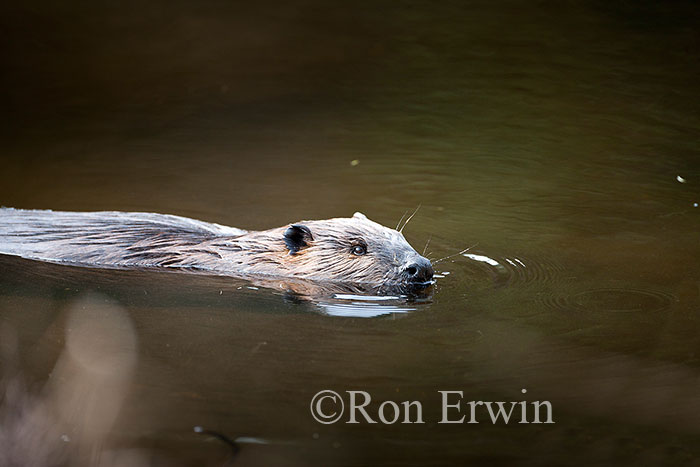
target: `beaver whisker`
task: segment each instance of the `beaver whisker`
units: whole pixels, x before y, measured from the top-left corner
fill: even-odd
[[[399,231],[399,227],[404,219],[408,213],[408,210],[406,210],[400,219],[396,226],[395,230]]]
[[[479,244],[477,243],[459,252],[445,257],[435,261],[432,261],[433,264],[436,264],[442,261],[464,253],[477,246]]]
[[[423,250],[422,255],[425,256],[425,253],[430,242],[432,238],[432,235],[430,235]]]
[[[401,234],[403,230],[410,221],[413,218],[420,208],[422,204],[422,203],[418,205],[418,206],[408,219],[405,222],[401,228],[397,231]]]

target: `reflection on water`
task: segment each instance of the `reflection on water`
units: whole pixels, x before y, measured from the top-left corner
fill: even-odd
[[[417,310],[418,306],[408,302],[406,296],[383,296],[340,294],[336,294],[333,301],[327,300],[318,301],[317,304],[326,313],[330,316],[355,317],[361,318],[362,317],[369,318],[386,315],[412,312]]]
[[[700,331],[699,154],[698,9],[694,2],[456,2],[397,4],[385,1],[339,6],[315,1],[242,5],[210,1],[110,5],[81,2],[2,5],[1,85],[5,92],[0,133],[0,204],[20,208],[167,212],[246,229],[265,229],[294,219],[348,216],[359,210],[388,227],[421,204],[404,233],[413,246],[435,261],[437,280],[426,297],[416,298],[290,282],[267,283],[183,274],[81,269],[0,257],[0,322],[15,331],[17,373],[27,382],[21,394],[42,401],[94,376],[95,365],[72,356],[70,309],[96,293],[118,310],[118,330],[132,329],[133,345],[127,353],[94,353],[99,368],[125,370],[113,392],[90,386],[105,402],[91,406],[66,398],[61,406],[109,412],[91,435],[69,437],[86,450],[175,464],[220,465],[230,460],[230,446],[193,431],[199,425],[241,445],[233,465],[427,465],[472,462],[503,464],[688,464],[698,456],[700,357],[697,335]],[[438,390],[464,390],[466,399],[517,400],[525,387],[534,400],[551,400],[557,424],[544,426],[440,425]],[[374,410],[382,400],[423,401],[426,425],[320,425],[308,414],[310,399],[321,389],[368,391]],[[59,430],[65,413],[59,410],[48,424]],[[71,364],[86,368],[58,381]]]

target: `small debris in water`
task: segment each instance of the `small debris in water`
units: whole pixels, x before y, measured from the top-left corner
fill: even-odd
[[[223,293],[223,292],[221,289],[219,295],[222,295]]]
[[[64,434],[63,433],[60,437],[60,439],[64,442],[70,442],[70,437],[68,435]]]
[[[270,444],[268,440],[262,438],[248,437],[239,437],[234,440],[237,443],[259,444]]]
[[[260,342],[254,346],[254,347],[251,351],[252,354],[255,354],[263,345],[267,345],[267,343],[266,341],[262,341]]]
[[[259,290],[259,288],[258,287],[248,286],[247,287],[248,289],[255,290]]]
[[[693,202],[693,207],[697,208],[698,207],[698,203],[696,201],[694,204]]]
[[[497,261],[490,258],[486,256],[473,254],[463,254],[463,256],[476,261],[483,262],[484,262],[492,266],[498,266],[502,267]]]
[[[211,436],[223,442],[228,445],[231,449],[231,458],[235,457],[240,450],[240,446],[234,441],[233,441],[224,434],[214,431],[204,429],[202,426],[194,426],[193,429],[195,433]]]
[[[685,179],[679,175],[677,175],[676,180],[681,183],[686,183],[686,179]]]
[[[506,261],[513,266],[516,267],[516,268],[521,266],[521,267],[525,268],[527,267],[523,262],[516,258],[513,258],[513,260],[506,258]]]
[[[350,165],[354,167],[355,166],[356,166],[361,162],[357,159],[355,159],[350,162]]]

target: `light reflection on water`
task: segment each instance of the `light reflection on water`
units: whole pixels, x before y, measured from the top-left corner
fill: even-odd
[[[342,294],[336,294],[332,297],[335,301],[327,301],[321,300],[316,303],[328,316],[345,317],[370,318],[392,314],[397,314],[412,312],[417,310],[418,306],[411,306],[406,302],[407,296],[380,296],[364,295]]]

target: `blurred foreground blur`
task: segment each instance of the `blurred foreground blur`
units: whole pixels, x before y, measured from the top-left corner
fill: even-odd
[[[0,466],[60,466],[64,465],[121,466],[136,467],[149,464],[147,454],[138,450],[117,448],[110,436],[110,430],[119,414],[129,389],[137,359],[137,339],[130,319],[121,307],[98,295],[90,295],[72,303],[66,311],[65,334],[65,346],[46,384],[37,390],[27,386],[16,364],[18,360],[14,331],[5,326],[2,330],[2,377],[0,381],[2,396],[0,407]]]

